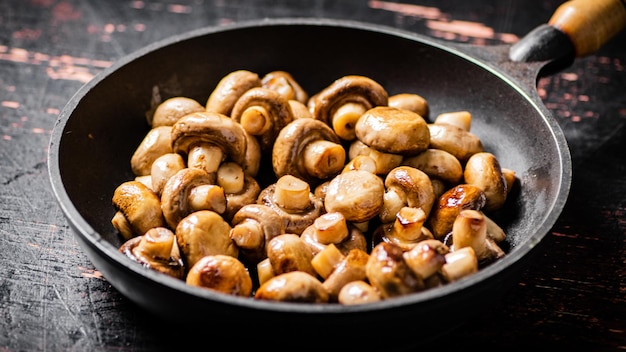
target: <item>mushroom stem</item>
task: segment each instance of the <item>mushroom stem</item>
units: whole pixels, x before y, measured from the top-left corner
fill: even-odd
[[[258,248],[265,245],[264,236],[263,230],[261,225],[258,221],[247,219],[237,224],[231,229],[230,236],[240,249],[251,249]]]
[[[403,241],[414,241],[422,237],[422,229],[423,225],[426,220],[426,215],[422,208],[408,207],[404,207],[397,213],[392,232],[394,236]]]
[[[188,202],[190,211],[207,210],[212,210],[221,214],[226,210],[226,197],[224,189],[217,185],[205,184],[207,185],[199,185],[191,189],[188,198]]]
[[[338,264],[343,260],[344,256],[341,252],[335,245],[331,243],[325,247],[314,256],[311,262],[313,267],[320,277],[326,279],[333,271]]]
[[[138,245],[133,250],[133,254],[138,257],[161,258],[165,259],[170,258],[175,239],[174,235],[171,231],[164,228],[153,228],[148,231],[142,236]]]
[[[484,216],[480,211],[472,210],[462,210],[454,221],[452,234],[454,251],[466,247],[471,247],[474,251],[479,262],[485,261],[490,262],[503,256],[503,252],[487,234],[487,221]]]
[[[211,174],[217,171],[221,163],[224,159],[224,153],[221,147],[207,143],[202,142],[197,144],[190,148],[187,163],[188,167],[202,169],[208,173]]]
[[[298,210],[302,210],[308,207],[310,203],[309,192],[310,194],[310,185],[304,181],[296,177],[289,175],[285,175],[278,179],[276,184],[275,195],[277,205],[284,209]]]
[[[356,139],[355,128],[356,123],[359,118],[368,108],[360,103],[348,102],[337,109],[331,118],[332,125],[333,129],[338,136],[344,140],[350,141]]]
[[[478,264],[476,255],[472,247],[465,247],[451,252],[445,255],[446,263],[441,268],[441,273],[447,282],[452,282],[460,279],[478,271]]]
[[[268,111],[264,108],[260,106],[251,106],[246,108],[240,117],[240,121],[239,122],[245,130],[249,133],[253,135],[261,135],[269,131],[272,126],[272,119]]]
[[[312,142],[306,146],[303,154],[305,171],[311,175],[321,179],[333,174],[340,172],[344,167],[346,156],[345,149],[339,144],[324,140],[318,140]]]
[[[313,225],[316,239],[322,244],[339,243],[346,239],[349,233],[346,220],[343,214],[339,212],[330,212],[322,215],[315,220]]]
[[[219,166],[217,170],[217,184],[222,187],[226,193],[238,193],[242,191],[244,187],[245,181],[245,176],[243,168],[239,164],[232,162],[226,162]]]

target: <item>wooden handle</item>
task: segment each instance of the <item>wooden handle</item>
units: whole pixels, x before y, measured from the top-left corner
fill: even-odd
[[[574,45],[577,58],[594,53],[604,44],[623,29],[626,27],[626,0],[571,0],[562,4],[555,12],[549,21],[548,24],[557,28],[566,34],[570,39]]]

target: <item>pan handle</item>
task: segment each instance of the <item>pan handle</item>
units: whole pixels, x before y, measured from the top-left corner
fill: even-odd
[[[536,28],[511,47],[509,54],[510,60],[520,62],[543,61],[550,61],[570,57],[581,57],[594,53],[614,36],[623,30],[626,26],[626,0],[570,0],[559,6],[547,23]]]

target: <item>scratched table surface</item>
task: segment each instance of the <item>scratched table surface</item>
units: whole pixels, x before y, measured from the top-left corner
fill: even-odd
[[[0,351],[149,351],[173,348],[172,340],[185,338],[162,334],[163,322],[157,321],[114,289],[81,250],[51,192],[46,161],[50,136],[59,112],[80,87],[118,59],[152,42],[197,28],[265,17],[317,17],[350,19],[398,27],[444,40],[481,45],[513,43],[536,26],[545,23],[559,4],[560,0],[451,0],[400,2],[374,1],[296,1],[192,0],[152,1],[130,0],[1,0],[0,11]],[[573,185],[563,213],[546,238],[540,254],[510,290],[442,340],[432,341],[420,348],[443,346],[453,349],[472,347],[493,350],[525,350],[553,348],[594,351],[626,350],[626,47],[626,36],[623,32],[595,54],[579,59],[558,74],[539,79],[538,92],[562,127],[570,145],[573,162]]]

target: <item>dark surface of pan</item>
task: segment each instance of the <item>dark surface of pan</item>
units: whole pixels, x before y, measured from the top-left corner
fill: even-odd
[[[336,336],[388,328],[407,320],[412,322],[410,339],[387,340],[358,338],[348,343],[368,349],[415,346],[421,338],[431,338],[460,324],[513,283],[521,269],[531,261],[536,248],[556,221],[568,196],[571,174],[570,156],[564,136],[536,93],[534,83],[543,64],[507,63],[506,47],[476,48],[449,45],[404,31],[345,21],[286,19],[237,24],[229,27],[207,28],[174,37],[154,44],[122,59],[80,89],[60,114],[51,138],[49,164],[52,187],[62,209],[84,250],[110,283],[134,302],[162,318],[186,323],[201,322],[225,335],[231,330],[228,326],[254,324],[284,330],[297,337],[318,328]],[[519,180],[503,211],[492,216],[507,232],[505,257],[466,279],[424,292],[361,306],[353,306],[276,303],[224,295],[188,286],[183,282],[140,267],[117,251],[122,240],[110,223],[115,211],[111,203],[112,192],[121,183],[135,177],[130,168],[130,157],[149,129],[145,116],[154,103],[173,96],[187,96],[204,103],[219,79],[238,68],[263,74],[275,70],[289,71],[309,93],[317,92],[339,77],[350,74],[369,76],[380,83],[390,94],[412,92],[422,95],[430,104],[430,119],[442,112],[465,110],[472,112],[472,132],[481,138],[486,150],[495,153],[503,167],[514,169]]]

